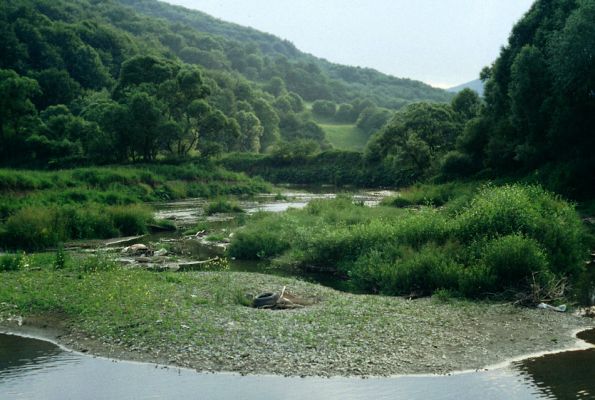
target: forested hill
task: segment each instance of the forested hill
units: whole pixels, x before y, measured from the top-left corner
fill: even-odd
[[[224,56],[230,64],[231,68],[240,72],[250,79],[266,80],[274,76],[283,77],[288,89],[294,91],[307,100],[325,99],[332,100],[338,103],[350,101],[358,97],[366,97],[372,100],[379,106],[397,109],[410,102],[429,100],[441,102],[450,100],[452,96],[442,90],[431,87],[421,82],[389,76],[372,69],[338,65],[299,51],[292,43],[269,34],[235,24],[222,21],[201,12],[153,0],[117,0],[121,3],[128,5],[144,15],[163,18],[172,23],[176,24],[173,29],[181,46],[185,46],[180,52],[183,59],[185,54],[188,62],[200,61],[200,57],[187,57],[202,50],[200,44],[194,42],[192,36],[188,36],[184,28],[189,27],[201,32],[210,34],[222,44]],[[221,42],[221,38],[227,39],[227,42]],[[400,55],[395,55],[396,63]]]
[[[592,196],[595,190],[595,55],[595,0],[538,0],[512,30],[509,41],[493,64],[482,71],[482,79],[485,83],[485,104],[479,117],[470,123],[458,141],[460,154],[451,154],[448,165],[480,170],[489,175],[530,174],[537,180],[556,190],[576,197]]]
[[[270,35],[217,20],[204,14],[151,0],[4,0],[0,5],[0,164],[11,166],[59,166],[151,160],[160,157],[210,156],[229,151],[267,152],[280,147],[313,152],[330,148],[323,129],[312,119],[307,102],[336,111],[341,122],[379,128],[393,111],[420,100],[439,102],[448,100],[453,95],[418,82],[394,78],[372,70],[334,65],[298,51],[294,46]]]

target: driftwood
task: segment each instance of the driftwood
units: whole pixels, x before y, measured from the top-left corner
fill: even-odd
[[[286,290],[286,286],[284,286],[281,291],[279,296],[275,304],[271,305],[266,305],[259,308],[278,310],[276,309],[294,309],[303,308],[310,305],[314,304],[314,301],[301,298],[297,296],[292,294]]]
[[[207,260],[199,261],[195,261],[183,263],[179,263],[178,266],[179,267],[178,271],[182,272],[186,271],[190,271],[201,270],[205,265],[215,261],[219,260],[219,257],[215,257]]]

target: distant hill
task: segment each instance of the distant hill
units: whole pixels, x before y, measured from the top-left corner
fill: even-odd
[[[218,49],[223,51],[223,57],[231,69],[241,73],[250,80],[259,81],[266,80],[278,74],[285,82],[288,89],[297,93],[306,100],[327,99],[339,103],[352,101],[357,98],[367,98],[373,101],[376,105],[392,109],[398,109],[407,104],[420,101],[430,101],[445,102],[451,99],[453,95],[446,91],[432,87],[422,82],[404,78],[393,77],[370,68],[355,67],[336,64],[300,51],[291,42],[254,29],[223,21],[202,12],[153,0],[115,0],[121,4],[132,7],[137,13],[166,20],[170,25],[176,36],[183,40],[187,47],[193,47],[188,34],[188,28],[199,34],[209,35],[212,40],[219,43]],[[173,49],[176,54],[182,49]],[[200,64],[200,56],[195,59]],[[187,48],[185,54],[191,52]],[[204,46],[198,50],[205,50]]]
[[[300,51],[291,43],[266,33],[219,20],[203,13],[153,0],[7,0],[0,3],[0,98],[10,98],[0,117],[0,165],[39,167],[47,165],[60,166],[154,160],[159,157],[214,156],[223,152],[269,152],[286,144],[300,146],[316,151],[329,149],[331,145],[306,104],[320,104],[334,125],[356,125],[366,134],[380,127],[394,111],[414,102],[448,102],[454,95],[418,81],[393,77],[371,69],[339,65]],[[346,130],[330,129],[329,134],[338,136]]]
[[[484,88],[484,86],[483,82],[479,79],[477,79],[451,88],[445,89],[449,92],[453,93],[457,93],[466,88],[468,88],[475,91],[481,96],[483,96]]]

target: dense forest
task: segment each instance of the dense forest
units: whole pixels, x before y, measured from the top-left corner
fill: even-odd
[[[499,57],[493,64],[482,71],[481,77],[485,84],[485,98],[479,116],[466,125],[456,144],[457,149],[446,156],[442,164],[447,174],[467,176],[478,171],[485,176],[513,175],[520,176],[528,175],[554,189],[575,197],[592,194],[595,187],[595,157],[593,151],[595,142],[595,2],[587,0],[538,0],[512,30],[507,47],[503,48]]]
[[[154,1],[51,1],[9,0],[0,5],[1,32],[0,55],[0,158],[6,166],[56,167],[155,160],[159,158],[183,158],[193,154],[208,157],[229,151],[263,153],[295,146],[314,152],[331,148],[323,131],[313,120],[312,113],[321,113],[339,121],[358,124],[369,134],[384,124],[393,112],[407,104],[421,100],[446,101],[453,95],[418,82],[390,77],[372,70],[339,66],[299,52],[292,44],[260,32],[219,21],[204,14]]]
[[[220,21],[205,14],[151,0],[76,1],[4,1],[0,7],[2,38],[0,45],[0,156],[4,166],[57,167],[216,156],[229,152],[266,153],[267,157],[242,158],[227,165],[263,175],[278,175],[280,179],[303,181],[317,175],[326,182],[401,186],[428,179],[524,177],[577,198],[593,191],[595,98],[593,58],[595,4],[584,0],[537,1],[513,30],[498,59],[480,73],[485,85],[484,98],[467,89],[455,95],[409,80],[390,77],[369,69],[339,66],[298,51],[291,43],[252,29]],[[370,139],[362,155],[325,155],[332,148],[318,122],[322,120],[354,125]],[[345,170],[357,168],[357,177],[342,173],[343,178],[318,173],[329,159],[346,160]],[[289,165],[293,174],[270,172]],[[297,167],[306,165],[310,170],[305,174],[294,173]]]

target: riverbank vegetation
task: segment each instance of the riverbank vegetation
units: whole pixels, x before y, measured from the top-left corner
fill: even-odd
[[[259,216],[237,232],[232,241],[230,255],[246,259],[274,258],[306,268],[313,268],[348,277],[355,287],[366,292],[396,295],[428,295],[440,290],[467,297],[514,296],[520,293],[538,298],[554,288],[562,280],[576,281],[583,271],[587,252],[586,234],[581,221],[573,207],[554,195],[534,186],[509,185],[501,187],[485,186],[475,191],[473,196],[454,197],[449,201],[439,196],[444,206],[437,208],[427,205],[411,208],[380,207],[371,209],[354,203],[350,198],[341,198],[331,201],[313,201],[303,210],[291,210],[284,214]],[[399,206],[416,202],[398,197],[385,203]]]
[[[146,202],[174,200],[190,197],[203,197],[212,198],[229,195],[249,195],[269,191],[271,186],[261,180],[250,178],[242,174],[227,171],[203,161],[178,165],[157,164],[113,167],[100,167],[53,171],[0,170],[0,247],[14,249],[41,249],[55,246],[68,240],[106,238],[147,233],[153,221],[152,209]]]
[[[587,133],[593,113],[591,59],[581,49],[592,48],[592,5],[586,1],[564,0],[548,6],[539,0],[513,30],[509,43],[494,64],[481,73],[486,85],[485,98],[468,89],[453,96],[414,82],[392,78],[370,70],[336,66],[298,52],[292,45],[260,33],[152,1],[108,1],[98,7],[91,3],[21,1],[2,5],[3,33],[9,45],[0,65],[0,111],[0,161],[3,165],[45,168],[113,163],[134,164],[129,167],[92,167],[52,172],[0,170],[0,245],[4,248],[42,249],[68,240],[145,233],[152,219],[150,209],[140,203],[194,197],[217,198],[206,212],[237,211],[237,207],[222,197],[268,190],[264,181],[223,170],[227,168],[276,182],[387,187],[414,186],[374,211],[340,203],[314,203],[304,211],[289,212],[286,216],[261,216],[250,223],[232,243],[231,255],[248,258],[282,257],[289,262],[325,268],[349,277],[362,290],[398,294],[413,290],[428,293],[442,289],[473,297],[505,291],[519,279],[526,290],[535,276],[536,284],[550,286],[558,279],[576,277],[584,239],[571,207],[532,183],[581,200],[592,191],[592,138]],[[332,150],[321,125],[352,128],[368,138],[363,152]],[[476,190],[485,180],[493,179],[524,184]],[[499,269],[506,263],[517,265],[518,275]],[[511,250],[510,258],[494,261],[502,248]],[[568,129],[568,151],[558,151]],[[559,222],[558,232],[544,220]],[[238,39],[248,32],[245,43]]]

